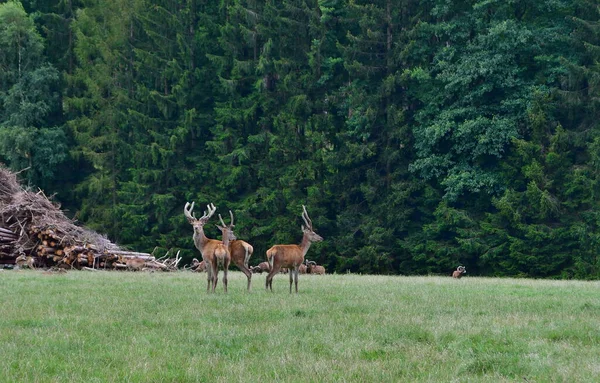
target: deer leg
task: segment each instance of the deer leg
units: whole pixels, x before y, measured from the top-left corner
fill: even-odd
[[[293,268],[289,268],[289,275],[290,291],[290,295],[292,292],[293,275]]]
[[[294,275],[295,289],[296,295],[298,292],[298,285],[299,267],[297,266],[295,267],[294,268]],[[291,291],[290,292],[291,294]]]
[[[211,263],[207,262],[206,262],[207,280],[207,292],[210,292],[212,283],[212,267]]]
[[[245,250],[244,262],[243,263],[246,268],[248,267],[249,255],[249,250],[247,246],[244,248]]]
[[[224,269],[224,274],[223,278],[224,290],[226,294],[227,292],[227,285],[228,281],[227,277],[228,273],[228,269],[230,261],[226,259],[225,259],[223,267]]]
[[[212,292],[214,293],[216,289],[218,281],[218,262],[215,260],[214,264],[212,266],[213,273],[213,277]]]
[[[246,261],[241,262],[237,262],[234,258],[234,262],[239,269],[246,275],[248,281],[247,286],[247,290],[250,291],[251,285],[252,272],[247,265]]]
[[[267,291],[270,289],[272,293],[272,281],[275,274],[279,272],[280,268],[273,265],[273,266],[269,272],[269,273],[266,278],[266,287]]]
[[[250,291],[251,289],[251,283],[252,273],[246,266],[245,268],[241,270],[243,271],[247,278],[247,291]]]

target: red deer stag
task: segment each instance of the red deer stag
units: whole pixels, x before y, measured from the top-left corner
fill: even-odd
[[[463,266],[458,266],[457,270],[454,271],[452,275],[453,278],[455,278],[459,279],[463,276],[461,275],[466,273],[466,268]]]
[[[193,227],[194,231],[193,238],[195,246],[199,250],[206,265],[207,273],[207,292],[216,287],[216,274],[214,280],[212,273],[212,265],[215,261],[215,251],[218,245],[222,245],[222,241],[206,238],[203,227],[217,210],[214,204],[207,205],[208,213],[205,211],[202,217],[196,218],[193,212],[194,202],[191,203],[187,202],[184,208],[184,214],[188,221]]]
[[[229,211],[231,219],[231,223],[228,227],[229,231],[229,234],[232,239],[229,244],[229,250],[231,255],[231,259],[236,266],[246,275],[247,279],[247,290],[250,291],[251,285],[252,272],[248,265],[249,259],[253,252],[253,247],[248,243],[242,240],[238,240],[234,238],[235,236],[233,232],[234,220],[233,213]],[[224,224],[221,219],[222,224]]]
[[[302,217],[306,226],[302,225],[303,237],[300,245],[276,245],[267,250],[266,256],[271,268],[269,273],[266,278],[266,289],[272,291],[272,281],[275,274],[283,267],[289,268],[290,292],[292,294],[292,283],[294,280],[295,286],[295,292],[298,293],[298,282],[299,266],[304,263],[304,258],[312,242],[319,242],[323,240],[321,236],[315,233],[310,219],[304,205],[303,210]]]

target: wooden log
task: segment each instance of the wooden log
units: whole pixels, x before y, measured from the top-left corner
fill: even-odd
[[[125,258],[134,257],[140,257],[146,259],[151,259],[149,258],[155,259],[155,257],[148,253],[135,252],[131,251],[108,250],[107,250],[104,252],[107,254],[124,256]]]
[[[9,229],[8,229],[1,227],[0,228],[0,233],[10,234],[11,235],[16,236],[16,233],[15,233]]]
[[[41,254],[54,254],[56,251],[56,249],[52,247],[49,247],[41,246],[41,250],[39,246],[38,248],[38,252],[41,252]]]

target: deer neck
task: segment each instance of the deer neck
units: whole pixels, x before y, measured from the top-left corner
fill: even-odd
[[[202,252],[204,248],[210,239],[205,236],[203,228],[198,228],[200,229],[195,229],[194,232],[193,239],[196,247]]]
[[[312,243],[309,239],[307,234],[304,234],[300,245],[299,246],[302,252],[302,255],[305,256]]]
[[[230,240],[229,235],[225,232],[223,232],[222,235],[222,241],[225,248],[228,248],[229,246]]]

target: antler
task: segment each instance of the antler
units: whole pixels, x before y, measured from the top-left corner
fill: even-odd
[[[305,206],[303,205],[302,204],[303,210],[302,217],[307,227],[308,228],[312,230],[313,229],[312,224],[312,222],[309,217]]]
[[[188,202],[186,202],[184,209],[184,214],[185,216],[188,220],[190,222],[197,220],[193,214],[194,202],[191,203],[191,206],[188,210],[188,206],[190,206],[190,203]]]
[[[230,227],[232,228],[236,225],[233,224],[234,220],[233,215],[230,209],[229,213],[230,213],[231,222],[229,226]],[[219,213],[219,219],[223,227],[227,227],[227,226],[224,222],[224,221],[221,215]]]
[[[190,223],[194,221],[202,221],[204,222],[211,218],[214,213],[215,213],[216,209],[216,207],[212,203],[208,205],[207,204],[208,213],[204,210],[203,216],[199,218],[196,218],[193,212],[194,204],[196,202],[192,202],[190,207],[190,202],[187,202],[184,208],[184,214]]]

